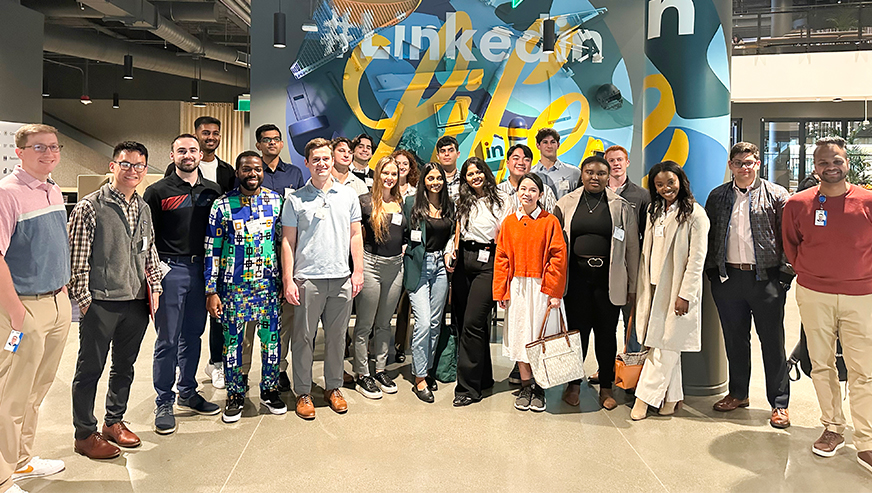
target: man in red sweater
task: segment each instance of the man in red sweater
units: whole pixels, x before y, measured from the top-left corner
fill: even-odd
[[[847,182],[848,162],[845,140],[840,137],[829,137],[817,141],[814,153],[814,168],[821,181],[819,185],[798,193],[788,200],[784,209],[782,225],[784,252],[797,273],[796,297],[808,341],[808,350],[812,366],[811,376],[822,413],[821,422],[826,428],[811,450],[821,457],[832,457],[845,443],[843,434],[847,424],[840,404],[842,400],[835,362],[835,339],[840,336],[847,369],[851,411],[854,425],[853,442],[858,452],[858,462],[872,473],[872,357],[868,356],[872,348],[872,192]]]

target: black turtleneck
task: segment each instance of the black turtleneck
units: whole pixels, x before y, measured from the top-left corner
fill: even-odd
[[[593,256],[609,258],[610,253],[612,230],[612,223],[605,192],[595,194],[584,191],[581,196],[570,226],[570,236],[571,256],[576,257],[588,257]]]

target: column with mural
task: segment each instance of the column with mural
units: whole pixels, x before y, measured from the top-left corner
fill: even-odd
[[[644,163],[646,172],[656,163],[667,160],[678,162],[688,175],[695,198],[703,205],[711,190],[724,182],[728,158],[730,118],[730,66],[728,42],[731,36],[731,2],[727,0],[646,0],[646,32],[645,51],[647,68],[644,83],[644,99],[645,117],[643,124]],[[683,355],[685,392],[692,395],[711,395],[727,390],[727,369],[720,326],[716,309],[706,288],[703,309],[702,352]]]

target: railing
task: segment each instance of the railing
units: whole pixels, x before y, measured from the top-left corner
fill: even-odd
[[[872,1],[829,5],[805,6],[777,10],[734,12],[733,21],[733,55],[752,55],[761,54],[867,50],[872,49]]]

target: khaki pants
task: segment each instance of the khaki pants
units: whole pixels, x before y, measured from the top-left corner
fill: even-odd
[[[71,305],[67,295],[62,292],[54,296],[22,296],[21,300],[27,311],[22,328],[22,337],[18,350],[14,353],[0,349],[0,456],[0,491],[5,491],[12,487],[11,474],[31,460],[39,409],[56,375],[71,323]],[[0,344],[5,344],[12,330],[10,315],[0,307]]]
[[[872,450],[872,356],[872,295],[856,296],[830,294],[817,292],[797,285],[796,297],[808,342],[808,350],[812,366],[811,376],[822,413],[821,421],[827,430],[842,434],[847,426],[842,409],[842,398],[835,361],[835,342],[837,333],[841,341],[844,359],[847,369],[851,413],[854,425],[853,443],[858,451]]]

